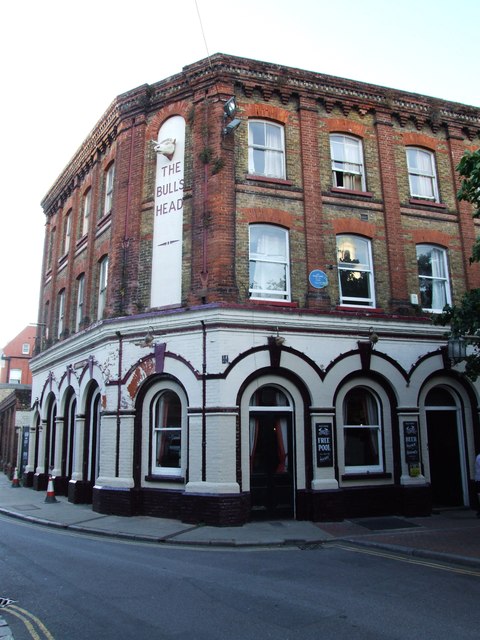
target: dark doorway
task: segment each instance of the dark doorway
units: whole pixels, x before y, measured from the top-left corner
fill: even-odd
[[[291,414],[273,413],[251,414],[250,425],[251,453],[251,480],[250,484],[252,513],[252,519],[290,518],[294,517],[294,485],[292,427]]]
[[[427,430],[433,506],[438,507],[455,507],[464,505],[462,485],[462,472],[460,460],[460,451],[458,437],[457,410],[444,409],[446,410],[427,410]]]

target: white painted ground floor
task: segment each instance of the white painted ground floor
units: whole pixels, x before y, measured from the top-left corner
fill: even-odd
[[[242,310],[209,307],[106,320],[48,349],[32,361],[33,386],[27,481],[34,489],[46,489],[49,474],[55,477],[55,489],[75,503],[91,503],[97,512],[125,515],[144,514],[219,525],[240,524],[252,518],[286,517],[318,521],[387,514],[417,515],[430,513],[432,506],[463,506],[473,501],[473,470],[475,454],[480,448],[479,385],[470,383],[447,359],[442,329],[416,320],[402,322],[386,318],[319,314],[290,310]]]

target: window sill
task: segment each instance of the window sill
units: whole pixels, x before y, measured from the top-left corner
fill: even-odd
[[[250,302],[254,304],[280,306],[294,308],[298,308],[298,302],[285,301],[263,298],[250,298]]]
[[[291,186],[293,185],[293,182],[289,180],[281,178],[278,178],[260,175],[251,174],[247,174],[246,177],[247,180],[265,182],[278,185]]]
[[[380,472],[363,472],[361,473],[346,473],[341,476],[342,481],[354,481],[363,480],[392,479],[392,473]]]
[[[105,225],[111,220],[112,210],[110,210],[110,211],[102,216],[97,223],[97,229],[99,229]]]
[[[433,201],[419,198],[410,198],[408,203],[415,206],[419,206],[428,208],[432,208],[442,210],[447,210],[447,205],[443,203]]]
[[[150,474],[145,476],[145,480],[151,482],[169,482],[173,484],[182,484],[185,482],[185,478],[182,476],[170,475],[166,475]]]
[[[337,305],[336,308],[337,311],[345,311],[350,312],[359,311],[359,310],[363,312],[367,311],[372,313],[381,314],[385,314],[384,309],[365,305]]]
[[[335,195],[345,195],[357,197],[369,198],[373,198],[373,194],[372,192],[356,190],[346,189],[338,187],[331,187],[330,192]]]

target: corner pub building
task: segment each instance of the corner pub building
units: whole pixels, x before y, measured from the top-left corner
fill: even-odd
[[[469,204],[455,200],[460,179],[454,170],[465,151],[479,147],[480,109],[438,99],[218,53],[156,84],[141,86],[116,97],[42,201],[46,223],[37,355],[33,360],[32,420],[26,483],[35,490],[44,490],[52,473],[56,492],[105,514],[158,516],[217,525],[239,525],[253,518],[291,518],[324,521],[363,516],[430,514],[432,506],[468,506],[474,500],[473,465],[480,443],[478,407],[480,386],[469,381],[447,355],[445,329],[431,322],[447,303],[456,303],[467,289],[480,286],[480,270],[468,261],[478,228]]]

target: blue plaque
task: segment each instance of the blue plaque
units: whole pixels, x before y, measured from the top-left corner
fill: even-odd
[[[310,272],[309,277],[309,281],[311,285],[315,288],[320,289],[326,287],[328,284],[328,278],[325,272],[317,269]]]

